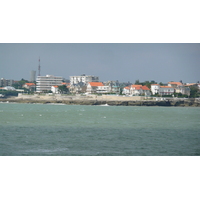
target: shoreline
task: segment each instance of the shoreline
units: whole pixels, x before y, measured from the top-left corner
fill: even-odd
[[[89,97],[84,98],[80,98],[76,96],[74,97],[57,98],[53,97],[46,97],[48,98],[42,97],[43,98],[33,97],[31,99],[30,95],[27,99],[28,94],[26,97],[14,97],[4,98],[0,99],[0,102],[7,103],[29,103],[52,104],[56,104],[77,105],[99,105],[120,106],[154,106],[181,107],[200,107],[200,101],[195,99],[176,99],[156,100],[152,100],[140,99],[142,100],[134,99],[130,99],[130,97],[120,98],[117,97],[113,98],[114,97],[110,98],[109,97],[105,98],[97,97],[93,98]]]

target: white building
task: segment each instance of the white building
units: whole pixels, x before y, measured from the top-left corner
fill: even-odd
[[[130,90],[131,86],[127,86],[123,88],[122,94],[129,95],[130,95]]]
[[[159,93],[161,95],[170,95],[174,94],[174,90],[175,91],[173,87],[167,86],[160,86]]]
[[[128,86],[123,89],[123,94],[127,95],[136,96],[144,95],[145,96],[150,96],[151,94],[150,90],[147,86],[137,85],[130,85],[132,86]]]
[[[52,93],[57,94],[59,94],[59,91],[58,86],[51,86],[51,89]]]
[[[22,87],[30,90],[31,91],[35,91],[36,85],[33,83],[25,83]]]
[[[109,91],[109,86],[105,86],[102,82],[89,82],[87,85],[87,90],[85,90],[89,93],[108,93]]]
[[[133,96],[141,96],[139,95],[150,96],[151,94],[150,89],[146,86],[138,85],[131,85],[130,90],[130,95]]]
[[[0,80],[0,87],[12,86],[14,84],[14,80],[9,80],[2,78]]]
[[[162,95],[172,95],[174,92],[175,91],[173,87],[169,86],[161,86],[158,84],[152,84],[151,87],[151,91],[153,95],[157,94]]]
[[[59,77],[51,75],[48,75],[44,76],[37,76],[36,85],[36,92],[43,92],[50,91],[52,86],[58,85],[56,86],[62,85],[62,82],[63,78],[61,77]]]
[[[99,77],[90,75],[86,75],[84,74],[80,76],[70,76],[70,85],[76,85],[82,83],[84,85],[86,85],[90,82],[99,82]]]
[[[30,82],[35,82],[36,78],[36,71],[33,71],[33,69],[30,73]]]
[[[11,86],[7,86],[3,88],[4,90],[15,91],[17,90],[13,87]]]

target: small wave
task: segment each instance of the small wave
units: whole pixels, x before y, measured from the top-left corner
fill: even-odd
[[[39,149],[29,150],[26,152],[37,153],[49,153],[56,152],[60,152],[68,150],[68,148],[58,148],[54,149]]]

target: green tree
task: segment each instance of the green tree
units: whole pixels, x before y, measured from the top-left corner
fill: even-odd
[[[161,82],[158,84],[161,86],[165,85]]]
[[[58,89],[61,94],[64,94],[69,93],[69,89],[65,86],[67,85],[61,85],[63,86],[58,86]]]
[[[22,78],[21,80],[17,82],[12,85],[13,87],[18,89],[22,89],[22,87],[24,84],[29,82],[29,81]]]
[[[140,85],[140,83],[139,79],[135,81],[135,85]]]
[[[198,91],[198,87],[196,86],[191,86],[190,89],[190,97],[193,98],[200,96],[199,95]]]

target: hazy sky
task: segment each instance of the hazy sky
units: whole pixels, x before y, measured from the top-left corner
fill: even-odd
[[[200,81],[200,44],[179,44],[145,43],[94,43],[49,43],[45,44],[41,43],[13,43],[0,43],[0,78],[19,80],[22,78],[30,80],[30,70],[36,70],[38,75],[38,61],[40,56],[41,75],[47,75],[47,74],[59,76],[69,79],[69,76],[82,74],[99,76],[100,81],[113,80],[118,80],[121,82],[135,82],[138,78],[140,81],[151,80],[166,82],[171,81],[195,82]]]

